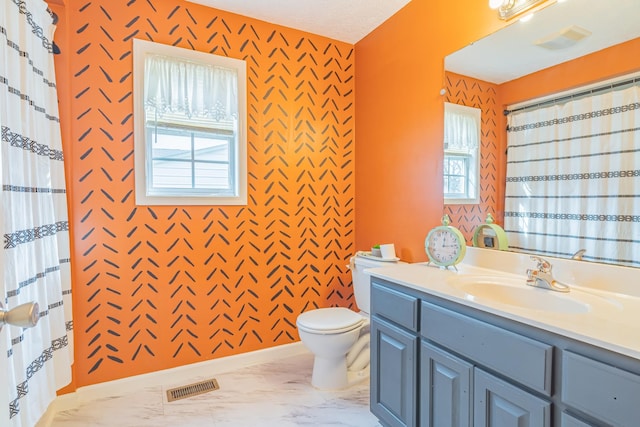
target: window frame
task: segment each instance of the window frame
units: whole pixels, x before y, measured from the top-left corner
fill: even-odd
[[[135,199],[136,205],[247,205],[247,148],[246,119],[247,112],[246,61],[138,39],[133,39],[134,125],[134,143]],[[230,160],[229,166],[233,171],[231,178],[233,182],[232,195],[227,192],[209,191],[202,189],[189,190],[174,188],[163,190],[150,188],[151,174],[152,151],[149,147],[148,124],[145,116],[144,99],[145,59],[147,55],[162,55],[180,60],[234,69],[237,73],[238,118],[230,153],[236,157]],[[194,122],[193,126],[186,126],[188,132],[203,132],[202,124]],[[223,136],[223,129],[207,128],[206,132],[214,134],[217,130]]]
[[[450,109],[459,113],[475,117],[477,125],[477,139],[478,143],[476,149],[449,149],[445,147],[443,142],[443,166],[442,170],[443,178],[443,196],[445,205],[480,204],[480,171],[481,145],[481,109],[458,104],[445,102],[444,105],[445,112]],[[444,192],[444,162],[448,156],[469,156],[466,180],[466,184],[467,192],[466,197],[453,197]]]

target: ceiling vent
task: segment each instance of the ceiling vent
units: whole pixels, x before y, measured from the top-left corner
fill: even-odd
[[[537,46],[551,50],[555,50],[564,49],[572,46],[582,39],[591,35],[591,32],[583,28],[574,25],[563,29],[558,32],[537,40],[533,43]]]

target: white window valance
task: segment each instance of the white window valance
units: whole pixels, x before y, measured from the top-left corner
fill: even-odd
[[[145,96],[144,105],[147,112],[156,114],[161,117],[165,113],[181,114],[191,117],[199,117],[212,119],[217,121],[228,120],[238,117],[238,106],[237,75],[236,70],[222,67],[207,65],[159,55],[148,55],[145,60],[145,85],[144,92]]]
[[[479,144],[480,114],[481,113],[479,109],[451,103],[446,103],[445,113],[444,140],[444,147],[448,150],[462,150],[466,151],[478,149]]]

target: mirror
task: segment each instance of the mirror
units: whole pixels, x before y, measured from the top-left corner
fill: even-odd
[[[483,127],[487,122],[493,126],[489,129],[483,129],[483,135],[488,135],[491,159],[481,162],[481,176],[498,175],[490,184],[482,183],[483,190],[480,205],[470,207],[462,215],[458,215],[460,228],[472,234],[471,229],[482,223],[486,213],[494,213],[499,223],[503,222],[502,214],[504,209],[504,182],[506,135],[505,129],[506,121],[502,113],[503,107],[515,104],[527,104],[528,100],[535,99],[640,70],[640,59],[637,54],[624,55],[630,57],[618,71],[607,61],[596,67],[576,67],[585,55],[615,46],[625,46],[630,43],[636,53],[640,45],[640,28],[637,24],[637,18],[640,14],[640,3],[636,0],[565,0],[551,5],[537,12],[531,21],[525,22],[515,21],[508,26],[446,57],[445,66],[448,92],[445,101],[473,106],[480,102],[492,104],[488,110],[483,106]],[[514,88],[513,80],[539,71],[542,81],[536,88],[518,92],[507,92]],[[562,75],[562,79],[550,78],[544,69],[560,64],[574,64],[573,74]],[[445,206],[445,213],[450,213],[460,212],[460,207]],[[575,42],[581,33],[587,36],[582,40]],[[568,255],[549,254],[553,256],[572,256]],[[612,55],[620,50],[610,50]],[[638,258],[633,265],[640,265]],[[582,258],[588,261],[588,253]],[[487,148],[483,140],[482,149]]]

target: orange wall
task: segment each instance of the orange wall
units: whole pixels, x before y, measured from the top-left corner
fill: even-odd
[[[640,38],[631,40],[574,60],[545,69],[500,85],[499,89],[502,100],[505,106],[567,90],[630,73],[640,71]]]
[[[76,387],[297,341],[296,316],[308,308],[337,305],[354,307],[350,274],[345,267],[354,251],[354,45],[344,43],[182,1],[67,1],[56,9],[63,20],[55,36],[64,51],[57,64],[61,105],[69,112],[63,120],[73,245],[72,257],[75,324],[75,383]],[[247,60],[248,92],[249,205],[240,207],[192,206],[136,207],[134,199],[133,147],[132,38],[142,38]]]
[[[440,224],[440,219],[444,212],[442,186],[443,97],[439,92],[446,84],[444,74],[444,56],[505,25],[497,17],[496,12],[488,8],[486,1],[468,0],[456,1],[413,0],[399,12],[365,38],[356,44],[356,128],[357,132],[356,145],[356,248],[364,249],[376,243],[395,243],[398,255],[405,261],[414,262],[426,260],[424,241],[429,229]]]

